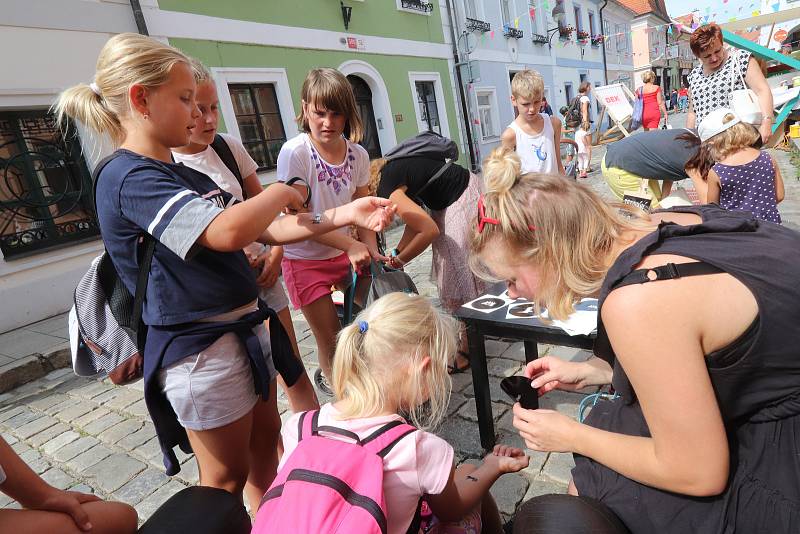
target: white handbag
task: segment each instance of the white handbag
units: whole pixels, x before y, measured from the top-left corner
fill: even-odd
[[[742,122],[748,123],[757,127],[761,125],[763,118],[758,97],[755,92],[747,87],[746,83],[739,64],[740,55],[737,55],[736,61],[731,63],[734,70],[731,74],[730,108],[738,115]],[[737,72],[745,89],[734,89]]]

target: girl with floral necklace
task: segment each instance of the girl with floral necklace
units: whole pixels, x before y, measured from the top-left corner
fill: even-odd
[[[284,182],[299,176],[310,184],[311,196],[309,210],[314,213],[341,206],[368,194],[369,170],[369,155],[358,143],[362,136],[363,127],[357,111],[352,89],[345,76],[335,69],[319,68],[309,72],[302,86],[302,108],[297,120],[303,132],[283,145],[277,163],[278,180]],[[340,229],[304,242],[285,246],[282,270],[291,302],[295,309],[301,309],[316,339],[319,365],[324,376],[318,375],[317,385],[325,394],[332,394],[326,379],[330,379],[336,336],[341,326],[331,296],[331,287],[349,275],[351,265],[356,271],[369,266],[371,259],[388,260],[378,253],[375,233],[359,230],[359,240],[349,237],[347,229]]]

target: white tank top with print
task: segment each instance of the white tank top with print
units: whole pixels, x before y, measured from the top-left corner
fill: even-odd
[[[521,173],[527,173],[531,172],[556,174],[559,172],[557,158],[561,156],[556,150],[554,140],[554,132],[551,121],[550,116],[541,113],[545,125],[539,135],[529,135],[514,121],[509,126],[516,133],[516,151],[521,160]]]

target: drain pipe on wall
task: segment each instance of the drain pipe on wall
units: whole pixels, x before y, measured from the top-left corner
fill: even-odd
[[[604,85],[608,85],[608,81],[607,58],[606,53],[605,38],[602,44],[602,53],[604,72]],[[599,9],[599,16],[601,32],[602,32],[604,27],[603,20],[603,11],[606,6],[607,8],[608,0],[604,0],[603,5]]]
[[[461,105],[467,143],[468,147],[471,170],[474,174],[479,171],[479,166],[475,158],[474,142],[472,136],[472,129],[469,118],[470,116],[461,74],[461,63],[458,48],[458,40],[455,26],[456,22],[455,12],[452,4],[452,0],[446,0],[447,9],[450,20],[450,28],[455,71],[460,103]]]
[[[149,35],[146,23],[141,6],[139,0],[130,0],[130,4],[132,9],[134,18],[136,23],[138,33],[142,35]]]

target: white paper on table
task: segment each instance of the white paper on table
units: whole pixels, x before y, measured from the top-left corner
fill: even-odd
[[[593,332],[597,327],[598,300],[591,298],[585,298],[575,305],[575,310],[565,321],[553,320],[552,324],[561,328],[570,335],[587,335]]]

